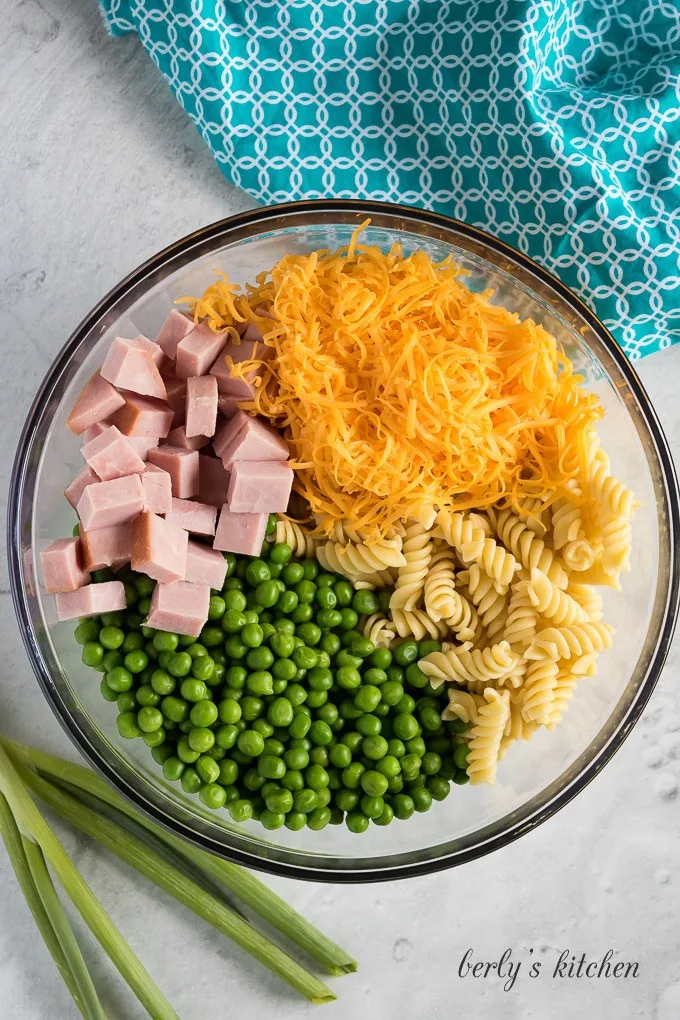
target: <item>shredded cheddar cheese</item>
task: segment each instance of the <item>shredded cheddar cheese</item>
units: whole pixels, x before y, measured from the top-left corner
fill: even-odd
[[[286,256],[241,294],[223,274],[199,299],[190,302],[196,320],[205,318],[215,330],[244,321],[256,323],[276,355],[266,362],[255,401],[240,405],[264,416],[286,431],[297,487],[329,535],[338,520],[371,537],[387,534],[401,519],[421,518],[432,508],[483,508],[493,504],[519,506],[526,498],[550,501],[558,489],[579,475],[588,446],[583,437],[603,412],[595,396],[586,392],[568,360],[545,328],[492,303],[492,293],[474,294],[463,284],[461,271],[449,260],[436,264],[421,250],[405,256],[398,245],[387,254],[358,242],[359,228],[344,249]],[[256,363],[234,364],[233,375],[243,377]]]

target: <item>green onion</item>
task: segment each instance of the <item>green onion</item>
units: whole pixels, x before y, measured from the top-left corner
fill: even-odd
[[[19,884],[40,933],[75,1003],[85,1020],[98,1015],[89,1011],[74,976],[73,971],[58,939],[44,905],[43,899],[38,891],[25,851],[27,840],[21,836],[5,796],[0,793],[0,833]]]
[[[51,829],[42,817],[23,785],[21,777],[0,743],[0,791],[6,799],[19,828],[30,835],[39,845],[68,895],[95,936],[147,1011],[154,1020],[178,1020],[174,1011],[120,933],[111,922],[98,901],[78,872]]]
[[[143,827],[212,879],[226,887],[270,924],[324,966],[330,974],[337,976],[357,971],[357,962],[246,869],[216,857],[162,830],[132,808],[106,783],[88,769],[38,750],[6,740],[5,745],[12,754],[49,777],[92,796],[114,808]]]
[[[136,837],[108,819],[98,815],[66,792],[20,766],[22,778],[48,806],[63,818],[98,842],[238,944],[312,1002],[323,1003],[335,1000],[335,996],[326,986],[283,952],[197,883],[188,878],[170,863],[165,863],[159,868],[158,856]]]

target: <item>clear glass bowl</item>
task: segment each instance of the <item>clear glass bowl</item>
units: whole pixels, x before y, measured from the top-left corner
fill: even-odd
[[[175,833],[215,853],[253,867],[293,876],[338,881],[390,879],[458,865],[504,846],[561,808],[597,774],[630,731],[651,693],[666,656],[678,608],[678,489],[671,458],[659,424],[636,374],[601,323],[568,289],[523,255],[478,230],[429,212],[370,202],[324,201],[293,204],[248,212],[197,231],[157,255],[118,285],[82,322],[53,363],[31,409],[19,445],[11,486],[8,531],[12,590],[19,623],[32,665],[52,708],[81,753],[131,802]],[[120,739],[115,724],[116,708],[101,699],[98,674],[83,666],[71,623],[57,623],[53,598],[43,594],[34,569],[40,549],[55,538],[69,535],[75,520],[62,492],[82,463],[78,441],[64,426],[75,396],[101,361],[113,335],[155,334],[175,298],[200,294],[219,268],[241,284],[273,265],[284,253],[342,246],[359,222],[371,217],[365,240],[388,247],[398,240],[408,250],[421,247],[437,260],[450,254],[469,271],[468,285],[475,290],[494,289],[496,301],[544,324],[576,363],[607,409],[600,431],[615,472],[632,486],[643,503],[635,518],[632,572],[625,576],[623,593],[606,593],[606,619],[616,627],[615,647],[601,657],[599,677],[582,682],[561,726],[509,749],[494,787],[453,787],[449,798],[423,815],[355,835],[342,826],[313,831],[267,833],[258,823],[233,824],[226,811],[210,812],[177,785],[166,782],[144,743]]]

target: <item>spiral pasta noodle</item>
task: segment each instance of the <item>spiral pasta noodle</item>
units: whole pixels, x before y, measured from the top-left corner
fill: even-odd
[[[394,609],[390,613],[399,637],[413,637],[419,641],[427,637],[434,639],[441,639],[446,635],[448,628],[445,622],[441,621],[438,623],[432,620],[424,610],[416,609],[412,610]]]
[[[524,654],[526,659],[568,659],[592,652],[600,652],[611,647],[611,637],[613,630],[610,626],[601,622],[588,622],[559,628],[549,627],[539,632]]]
[[[390,602],[390,608],[394,610],[414,610],[421,598],[431,559],[433,543],[430,532],[417,522],[408,527],[403,542],[403,564],[399,568],[396,582]]]
[[[441,509],[437,516],[437,522],[438,530],[448,544],[452,547],[468,562],[475,560],[481,553],[487,536],[485,530],[477,525],[469,516]],[[462,553],[464,548],[467,554]]]
[[[537,612],[529,595],[526,581],[519,581],[514,585],[509,599],[508,610],[503,637],[515,650],[522,649],[532,642],[536,632],[537,620]]]
[[[483,649],[468,649],[463,646],[451,647],[446,651],[431,653],[420,661],[420,668],[429,678],[433,686],[449,681],[463,685],[468,683],[496,681],[508,676],[517,667],[520,657],[514,653],[506,641]]]
[[[532,603],[540,614],[553,621],[556,626],[587,622],[588,616],[585,610],[571,596],[551,582],[549,578],[537,569],[532,569],[527,588],[527,592]]]
[[[523,567],[529,570],[536,568],[549,577],[552,582],[561,588],[566,588],[568,581],[566,572],[544,541],[540,538],[522,521],[509,511],[502,511],[497,518],[497,532],[503,543],[521,563]]]
[[[495,783],[500,747],[510,714],[509,695],[507,691],[500,692],[488,687],[484,693],[484,703],[478,707],[477,718],[472,727],[468,747],[467,773],[473,785],[483,782],[491,784]]]
[[[483,627],[488,627],[494,620],[505,612],[507,593],[505,589],[480,569],[477,564],[473,564],[467,571],[461,571],[458,576],[460,583],[466,586],[471,600],[476,607]]]
[[[423,588],[425,609],[433,621],[437,622],[442,619],[449,621],[456,613],[455,558],[452,552],[446,548],[435,553],[432,557]]]
[[[558,664],[557,659],[548,658],[530,662],[527,669],[521,713],[526,722],[546,725],[553,708],[554,695],[558,674]]]
[[[278,519],[276,525],[274,539],[276,543],[286,543],[291,547],[293,556],[304,558],[313,558],[319,541],[314,535],[304,529],[297,523],[287,519]]]
[[[371,641],[378,647],[388,647],[394,640],[396,636],[396,629],[389,617],[381,613],[376,613],[366,618],[362,626],[362,634]]]

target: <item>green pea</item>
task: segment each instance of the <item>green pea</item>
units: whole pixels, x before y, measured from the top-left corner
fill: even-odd
[[[434,652],[441,651],[442,646],[440,642],[435,640],[427,640],[419,642],[419,658],[421,659]]]
[[[212,730],[204,727],[193,727],[189,732],[187,736],[188,743],[192,750],[200,753],[204,753],[214,745],[215,741],[215,736]]]
[[[396,664],[400,666],[405,667],[417,660],[419,656],[418,644],[414,641],[407,640],[397,645],[392,651],[393,657]]]
[[[225,591],[223,596],[225,604],[225,611],[233,611],[241,613],[245,610],[247,602],[246,597],[241,590],[236,590],[232,588],[232,589]]]
[[[202,701],[192,705],[189,717],[193,726],[198,727],[210,727],[218,720],[218,707],[213,701]]]
[[[97,641],[89,641],[83,646],[82,655],[82,662],[87,666],[93,668],[97,668],[101,666],[104,655],[104,647]]]
[[[117,701],[118,696],[117,692],[110,687],[106,679],[104,677],[100,684],[100,692],[105,700],[111,703]]]
[[[312,724],[309,730],[309,738],[313,744],[324,746],[329,745],[333,739],[333,735],[329,725],[321,720],[315,720]]]
[[[258,623],[251,623],[245,625],[240,634],[242,642],[252,649],[259,648],[262,644],[264,637],[263,629]]]
[[[324,745],[313,745],[309,752],[311,764],[320,765],[326,768],[329,764],[329,754],[328,747]]]
[[[401,774],[396,776],[392,776],[388,778],[388,790],[390,794],[395,794],[399,793],[403,790],[404,784]]]
[[[385,757],[387,753],[388,744],[386,739],[380,735],[375,736],[366,736],[362,742],[362,752],[366,758],[376,762]]]
[[[372,667],[381,671],[384,672],[392,665],[392,654],[388,648],[378,646],[368,659]],[[387,679],[387,675],[385,673],[385,679]]]
[[[280,758],[283,754],[285,749],[284,743],[272,736],[274,729],[265,719],[259,718],[253,722],[252,728],[261,734],[264,739],[264,749],[263,753],[270,754]]]
[[[211,758],[204,755],[199,758],[195,763],[194,770],[201,783],[216,783],[220,774],[220,766]],[[186,769],[184,775],[190,770]]]
[[[262,755],[258,760],[257,766],[259,774],[265,778],[274,780],[282,778],[286,772],[286,765],[282,758],[270,755]]]
[[[242,610],[232,609],[227,608],[221,619],[221,628],[223,632],[230,635],[234,635],[240,633],[246,624],[246,620]],[[242,593],[234,593],[239,595]]]
[[[228,687],[234,690],[241,690],[244,688],[247,676],[247,670],[240,666],[231,666],[225,670],[224,678],[225,683]]]
[[[285,814],[293,809],[293,794],[288,790],[284,788],[274,793],[265,798],[266,808],[270,811],[276,814]]]
[[[292,549],[290,545],[282,542],[282,543],[275,543],[270,552],[270,559],[274,564],[286,565],[292,556]]]
[[[315,601],[318,607],[322,610],[334,610],[337,604],[337,597],[333,588],[326,586],[318,586],[315,595]]]
[[[250,693],[258,696],[271,695],[273,692],[273,679],[272,674],[262,668],[250,673],[247,678],[246,683],[246,688]]]
[[[458,769],[464,770],[467,768],[469,751],[467,744],[463,744],[455,747],[453,754],[453,762]]]
[[[242,714],[241,704],[231,697],[227,697],[219,703],[217,711],[220,722],[225,723],[234,723],[238,722]]]
[[[272,663],[271,670],[273,677],[277,680],[283,681],[287,683],[295,677],[297,673],[297,666],[289,659],[277,659]]]
[[[316,709],[316,718],[333,728],[336,723],[339,719],[339,712],[337,707],[333,702],[328,702]]]
[[[99,642],[106,650],[117,650],[123,644],[125,637],[124,631],[117,627],[110,627],[103,627],[99,633]]]
[[[311,709],[318,709],[324,705],[325,705],[328,699],[328,692],[324,691],[310,690],[307,697],[306,705]]]
[[[360,799],[360,794],[358,791],[345,788],[340,788],[334,795],[334,799],[337,806],[341,811],[348,812],[354,810],[358,804]]]
[[[163,724],[163,715],[159,709],[151,706],[147,706],[140,709],[137,715],[137,723],[142,733],[151,733],[160,729]]]
[[[155,692],[162,697],[169,695],[175,690],[176,684],[175,680],[166,670],[154,670],[150,678],[150,685]]]
[[[120,736],[126,739],[132,739],[141,735],[141,731],[137,721],[137,715],[133,712],[125,712],[117,716],[116,723]]]
[[[354,790],[359,788],[363,774],[366,770],[364,765],[359,762],[354,761],[342,770],[342,782],[347,789]]]
[[[290,725],[294,717],[294,709],[289,699],[284,697],[280,697],[272,701],[267,710],[267,719],[273,726],[280,727],[286,727]]]
[[[215,736],[216,744],[221,748],[225,750],[229,750],[234,747],[240,732],[234,724],[225,724],[217,729]]]
[[[233,660],[240,660],[245,658],[248,652],[248,648],[235,634],[226,639],[224,646],[225,651],[229,658]]]
[[[97,641],[99,635],[100,629],[97,623],[94,619],[85,619],[80,621],[75,630],[74,634],[77,642],[82,645]]]
[[[359,751],[363,740],[363,735],[356,731],[347,731],[349,732],[343,733],[342,742],[349,747],[353,755]]]
[[[364,713],[372,713],[381,701],[381,690],[373,685],[367,684],[359,689],[356,694],[354,700],[354,705]]]
[[[266,781],[263,777],[259,775],[256,768],[250,767],[243,776],[242,781],[243,786],[250,792],[256,792],[265,786]],[[223,785],[230,785],[236,781],[234,777],[229,783],[223,783]],[[238,767],[235,762],[229,762],[236,768],[238,776]],[[231,770],[227,770],[227,776],[231,776]]]
[[[123,664],[123,656],[117,651],[106,651],[103,657],[101,664],[106,673],[110,672],[113,669]]]
[[[269,646],[278,658],[287,659],[292,655],[295,647],[293,636],[289,634],[278,631],[269,638]]]
[[[170,674],[178,678],[186,677],[191,672],[192,660],[187,652],[177,652],[169,654],[167,669]]]
[[[329,753],[330,762],[336,767],[342,769],[346,768],[351,763],[352,757],[352,753],[347,745],[343,743],[337,743],[330,748]]]
[[[128,691],[133,685],[133,677],[129,670],[122,666],[118,666],[106,674],[106,680],[110,688],[114,691],[119,693],[124,691]]]
[[[439,729],[441,725],[440,713],[437,709],[431,708],[424,708],[419,714],[419,721],[424,730],[431,732],[433,732]]]
[[[396,714],[411,714],[415,711],[416,703],[412,696],[408,694],[403,694],[401,698],[396,703],[395,708]]]
[[[292,811],[286,815],[285,826],[292,831],[298,831],[305,827],[306,821],[306,816],[299,812]]]
[[[306,559],[302,561],[304,577],[305,579],[313,581],[319,574],[319,567],[316,561],[311,559]]]
[[[382,813],[377,817],[373,817],[374,824],[381,826],[387,825],[391,823],[394,817],[394,813],[390,804],[384,802]]]
[[[317,623],[323,632],[340,626],[342,622],[342,618],[341,613],[333,609],[321,609],[317,615]]]
[[[403,686],[405,682],[405,671],[400,666],[392,665],[385,670],[388,681],[395,681],[399,683]]]
[[[400,774],[401,770],[399,759],[393,755],[387,754],[380,759],[376,761],[375,770],[379,772],[389,779]],[[381,739],[379,738],[365,738],[368,739]]]
[[[302,645],[295,648],[291,657],[293,662],[298,668],[307,670],[315,667],[317,663],[317,653],[311,648]]]
[[[317,792],[328,787],[329,778],[328,773],[324,767],[318,764],[313,764],[308,766],[304,773],[306,783],[309,788]]]
[[[404,741],[406,741],[418,735],[419,731],[419,727],[417,719],[412,714],[400,714],[395,717],[393,725],[395,736]]]
[[[169,756],[163,764],[163,774],[166,779],[170,781],[176,781],[180,780],[186,766],[177,756]]]
[[[207,683],[211,680],[215,668],[215,664],[212,658],[208,654],[195,658],[192,662],[191,674],[196,679],[201,680]]]
[[[358,613],[352,608],[346,607],[340,610],[341,618],[341,622],[339,625],[344,631],[354,633],[354,629],[357,625],[358,621]]]
[[[269,566],[263,559],[253,559],[248,564],[245,571],[245,580],[252,588],[256,588],[261,583],[270,580],[271,576]]]
[[[172,755],[172,747],[168,744],[164,744],[153,747],[151,751],[152,757],[154,761],[162,766]]]
[[[253,817],[253,805],[250,800],[243,798],[232,799],[228,804],[228,810],[231,817],[236,823],[243,823],[249,820]]]
[[[390,706],[383,702],[381,702],[373,708],[373,713],[377,716],[382,719],[387,717],[390,713]]]
[[[297,625],[310,621],[313,617],[314,611],[311,605],[307,604],[300,604],[290,613],[291,621],[296,625]]]
[[[448,781],[437,775],[432,775],[427,782],[427,787],[433,799],[439,801],[443,801],[450,794],[450,784]]]
[[[406,741],[406,749],[409,754],[414,754],[421,758],[422,758],[426,751],[426,745],[424,740],[420,735],[415,737],[411,738]]]
[[[434,752],[430,751],[423,754],[421,768],[424,773],[429,776],[437,775],[442,765],[442,760],[440,756]]]
[[[363,714],[362,710],[355,705],[354,701],[347,699],[343,699],[340,703],[339,707],[342,718],[349,721],[356,720]]]
[[[102,613],[100,618],[103,626],[111,626],[122,627],[126,618],[126,614],[122,611],[114,611],[116,612]],[[93,572],[91,576],[92,581],[94,581],[94,576],[95,572]]]
[[[327,826],[331,819],[331,811],[328,807],[324,806],[315,809],[307,815],[307,827],[315,831],[319,831]]]
[[[367,616],[377,612],[379,607],[377,596],[371,591],[356,591],[352,600],[352,609],[360,616]]]
[[[365,737],[372,736],[376,736],[380,734],[382,730],[382,724],[380,719],[373,714],[365,713],[356,720],[356,730]]]
[[[285,775],[282,778],[280,782],[283,787],[293,792],[295,792],[304,788],[304,778],[301,771],[289,768]]]
[[[407,781],[415,779],[419,773],[421,764],[421,758],[414,754],[409,753],[402,757],[400,763],[403,776]]]
[[[247,695],[241,699],[240,703],[242,712],[242,719],[247,722],[251,722],[263,714],[264,708],[264,702],[258,697]]]
[[[368,828],[369,824],[369,820],[363,812],[351,811],[346,814],[345,823],[348,829],[354,833],[364,833]]]
[[[208,690],[206,684],[202,681],[192,678],[183,681],[180,688],[181,697],[188,701],[194,703],[209,699]]]
[[[289,731],[292,737],[300,739],[305,737],[311,726],[311,720],[307,715],[300,713],[302,714],[295,714],[289,728]]]
[[[184,769],[184,771],[181,777],[181,784],[184,791],[189,794],[195,794],[199,792],[203,784],[203,783],[198,773],[194,767],[190,766]]]
[[[186,720],[188,717],[190,709],[186,701],[171,695],[162,699],[160,707],[165,717],[173,722],[178,724]]]
[[[385,804],[381,796],[371,796],[365,794],[361,797],[360,804],[361,811],[370,819],[376,819],[380,817],[383,812]]]
[[[316,809],[318,805],[318,799],[316,791],[312,789],[306,788],[293,793],[293,807],[295,811],[306,815],[308,813]]]
[[[256,586],[254,593],[254,600],[257,605],[264,608],[269,608],[275,605],[281,593],[277,581],[268,579],[263,581]]]
[[[265,741],[261,734],[252,729],[243,731],[239,736],[237,742],[238,749],[244,754],[250,757],[254,758],[259,756],[263,753]]]
[[[432,795],[430,791],[427,787],[422,786],[411,789],[410,793],[415,807],[415,810],[420,813],[426,812],[432,806]]]
[[[316,596],[317,588],[311,579],[303,579],[297,583],[293,589],[298,598],[299,604],[310,605],[314,602]]]
[[[357,669],[353,666],[342,666],[337,670],[335,679],[338,686],[347,690],[353,690],[358,688],[361,684],[361,675]]]
[[[226,793],[223,787],[215,783],[210,783],[202,786],[199,792],[199,796],[203,804],[210,809],[216,810],[224,806],[226,802]]]

